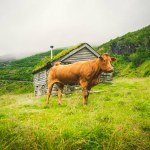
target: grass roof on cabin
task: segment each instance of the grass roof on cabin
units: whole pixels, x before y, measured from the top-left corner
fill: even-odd
[[[42,69],[48,67],[46,66],[50,66],[50,64],[54,61],[55,61],[60,58],[67,54],[75,49],[76,49],[85,44],[87,43],[80,43],[80,44],[73,46],[67,49],[63,50],[59,53],[57,55],[53,56],[52,60],[50,57],[51,56],[47,56],[45,57],[37,64],[32,72],[33,73],[35,73]]]

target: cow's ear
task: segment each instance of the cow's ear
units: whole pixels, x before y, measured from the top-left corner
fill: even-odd
[[[111,61],[115,61],[116,59],[117,58],[111,57]]]
[[[104,60],[102,56],[99,57],[99,58],[102,62]]]

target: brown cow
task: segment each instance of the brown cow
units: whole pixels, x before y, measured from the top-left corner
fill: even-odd
[[[102,56],[93,60],[86,61],[82,61],[67,65],[63,65],[59,64],[60,65],[55,65],[50,69],[48,77],[48,89],[47,104],[49,103],[49,99],[51,94],[52,88],[54,83],[58,85],[58,90],[59,104],[63,103],[62,102],[62,92],[64,85],[70,85],[79,84],[81,85],[84,99],[83,104],[86,105],[88,100],[89,91],[91,88],[99,83],[99,77],[101,72],[112,72],[113,70],[113,68],[111,64],[112,61],[115,61],[115,58],[111,58],[108,54],[103,54]]]

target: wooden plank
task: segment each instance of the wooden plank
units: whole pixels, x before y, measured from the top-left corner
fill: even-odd
[[[72,60],[81,61],[83,59],[84,60],[88,60],[95,59],[95,57],[91,55],[81,56],[82,55],[78,55],[74,57],[71,57],[65,60],[64,62],[67,60]]]
[[[69,58],[63,61],[63,62],[67,62],[72,63],[80,61],[87,61],[87,60],[94,59],[94,57],[90,56],[88,56],[84,57],[86,56],[82,57],[79,55],[78,56]],[[89,58],[90,58],[91,59],[89,59]]]
[[[43,70],[35,74],[34,75],[34,85],[37,86],[47,84],[47,81],[46,70]]]
[[[39,82],[35,82],[34,85],[35,86],[37,86],[47,84],[47,82],[43,82],[45,81],[41,82],[43,81]]]
[[[83,60],[87,60],[96,58],[98,57],[94,55],[90,50],[85,47],[86,48],[84,48],[79,51],[78,51],[72,55],[71,54],[68,58],[67,56],[66,59],[64,57],[63,62],[74,62]]]
[[[45,76],[44,78],[34,79],[34,83],[35,82],[43,81],[47,79]],[[39,81],[39,79],[40,79],[40,80]]]

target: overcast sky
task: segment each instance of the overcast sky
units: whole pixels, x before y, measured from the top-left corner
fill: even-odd
[[[49,50],[49,46],[53,44],[56,48],[74,45],[82,42],[86,42],[92,45],[99,45],[112,39],[122,35],[128,32],[134,31],[150,24],[150,0],[0,0],[0,56],[8,54],[23,55],[23,56],[35,53],[43,52]]]

